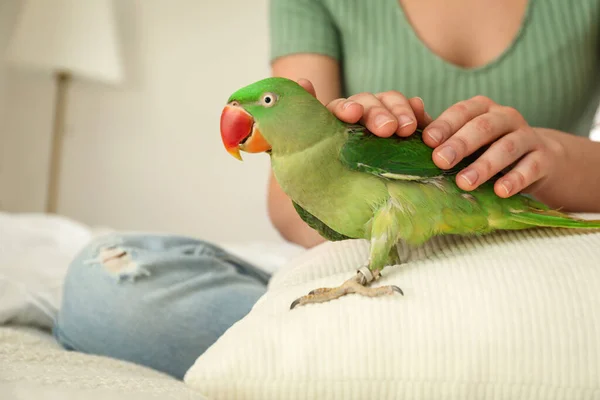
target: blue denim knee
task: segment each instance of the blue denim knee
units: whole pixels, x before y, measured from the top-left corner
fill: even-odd
[[[69,267],[64,286],[62,303],[54,327],[54,336],[66,349],[107,356],[147,366],[181,379],[195,360],[231,326],[246,315],[258,299],[265,293],[270,275],[245,261],[208,242],[182,236],[132,233],[105,236],[95,240],[78,254]]]

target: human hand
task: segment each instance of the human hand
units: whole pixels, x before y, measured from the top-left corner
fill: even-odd
[[[501,171],[517,162],[515,166],[494,184],[495,193],[501,197],[506,198],[525,189],[536,190],[546,182],[552,175],[566,164],[565,150],[562,144],[550,135],[545,135],[542,129],[532,128],[518,111],[513,108],[499,105],[483,95],[460,102],[450,107],[423,130],[423,142],[434,148],[433,159],[436,165],[443,169],[449,169],[480,148],[491,143],[490,147],[478,158],[457,174],[456,183],[462,190],[472,191]]]
[[[377,136],[386,137],[392,136],[394,133],[405,138],[414,133],[417,127],[424,127],[433,120],[425,111],[423,101],[420,97],[407,98],[396,90],[376,94],[368,93],[361,93],[345,98],[338,98],[328,103],[327,108],[342,121],[349,123],[359,123],[364,126]],[[305,79],[301,79],[297,82],[316,98],[315,90],[311,82]]]

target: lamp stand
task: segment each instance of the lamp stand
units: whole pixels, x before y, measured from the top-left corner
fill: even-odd
[[[64,72],[59,72],[55,74],[56,84],[56,91],[54,117],[51,139],[51,148],[49,169],[48,178],[48,188],[46,210],[47,213],[56,213],[58,201],[58,193],[60,181],[60,167],[62,155],[64,136],[64,129],[66,106],[66,98],[67,88],[71,78],[69,74]]]

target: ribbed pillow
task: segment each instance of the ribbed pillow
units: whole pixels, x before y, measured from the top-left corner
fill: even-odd
[[[434,240],[412,254],[407,263],[387,269],[377,285],[396,284],[404,290],[405,296],[374,298],[349,295],[331,302],[289,309],[292,300],[318,287],[335,286],[352,276],[368,255],[368,242],[356,240],[324,244],[303,254],[275,275],[269,290],[246,317],[229,329],[187,372],[185,383],[212,399],[570,399],[600,399],[600,232],[551,229],[536,229],[519,232],[505,232],[474,238],[447,237]]]

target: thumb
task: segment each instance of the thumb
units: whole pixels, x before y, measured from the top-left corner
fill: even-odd
[[[316,98],[316,92],[313,85],[309,80],[303,78],[299,78],[301,79],[298,79],[297,83],[301,86],[312,95]]]

